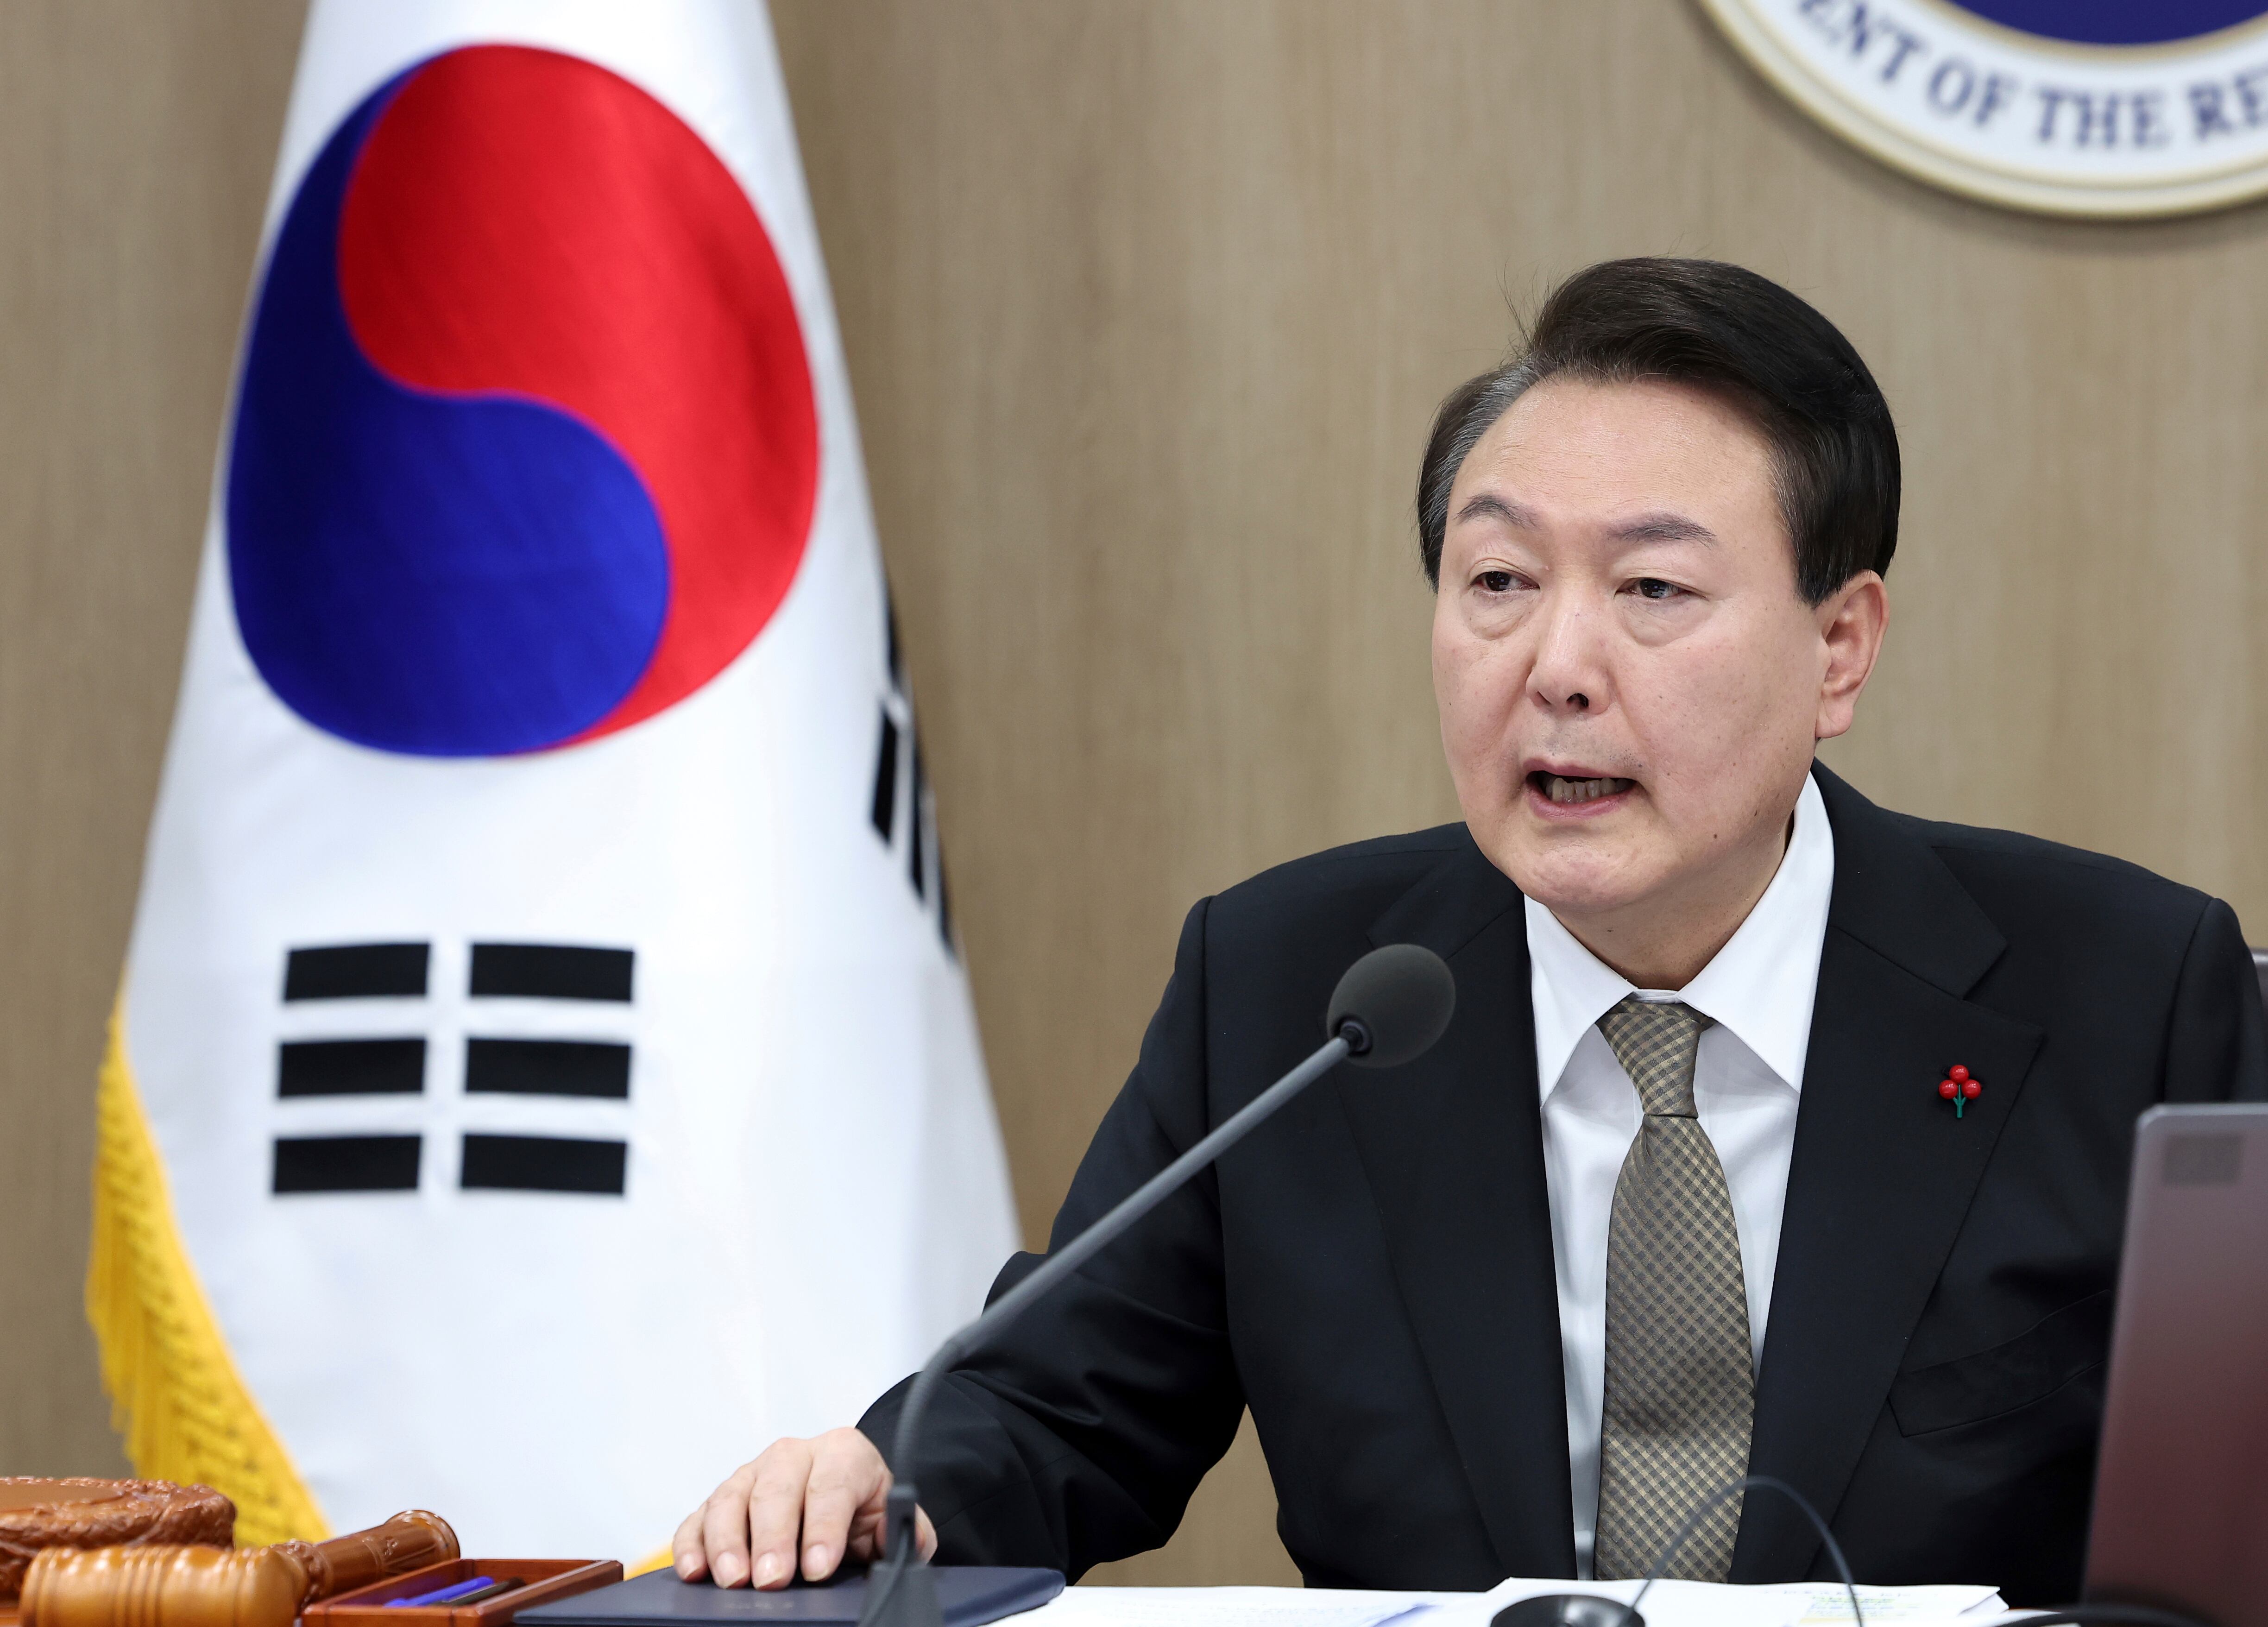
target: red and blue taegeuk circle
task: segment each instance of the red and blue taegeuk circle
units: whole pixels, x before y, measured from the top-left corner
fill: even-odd
[[[276,235],[255,306],[236,409],[225,492],[230,585],[241,637],[263,680],[300,717],[338,737],[381,750],[431,756],[493,756],[568,745],[639,723],[700,689],[747,647],[780,605],[802,557],[816,497],[820,443],[808,364],[787,279],[746,193],[702,139],[651,94],[587,60],[532,48],[477,45],[431,57],[379,88],[338,126],[301,180]]]
[[[2161,45],[2194,40],[2268,15],[2268,4],[2259,0],[1951,0],[1957,9],[2024,33],[2066,43],[2107,46]]]

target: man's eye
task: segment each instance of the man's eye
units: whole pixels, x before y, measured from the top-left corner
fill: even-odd
[[[1516,579],[1509,571],[1495,570],[1480,572],[1476,578],[1476,585],[1492,594],[1511,592]]]
[[[1653,600],[1668,600],[1680,595],[1685,591],[1675,585],[1660,578],[1647,578],[1637,579],[1631,585],[1640,596]]]

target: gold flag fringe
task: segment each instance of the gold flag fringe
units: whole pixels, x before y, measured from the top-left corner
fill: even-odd
[[[98,1143],[93,1178],[93,1226],[85,1304],[100,1349],[103,1383],[113,1404],[113,1421],[138,1476],[211,1486],[235,1501],[237,1542],[248,1546],[291,1539],[321,1540],[330,1534],[325,1520],[239,1375],[177,1232],[164,1166],[147,1122],[125,1051],[122,1008],[114,1009],[97,1093]]]

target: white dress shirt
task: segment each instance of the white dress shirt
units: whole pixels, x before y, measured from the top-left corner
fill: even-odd
[[[1833,837],[1816,783],[1807,777],[1783,860],[1768,888],[1729,941],[1682,991],[1638,990],[1594,956],[1547,909],[1530,898],[1525,903],[1548,1196],[1552,1219],[1579,1576],[1590,1579],[1599,1491],[1609,1230],[1613,1192],[1643,1117],[1637,1092],[1595,1022],[1625,996],[1683,1002],[1715,1020],[1699,1039],[1693,1091],[1699,1121],[1714,1145],[1727,1179],[1740,1240],[1753,1351],[1760,1358],[1766,1329],[1800,1089],[1834,872]]]

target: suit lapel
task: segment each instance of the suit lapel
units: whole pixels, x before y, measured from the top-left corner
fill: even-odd
[[[1836,874],[1800,1102],[1751,1440],[1750,1471],[1789,1480],[1831,1520],[2043,1037],[2039,1030],[1966,1001],[2006,943],[1929,847],[1822,768],[1818,770],[1836,841]],[[1730,1574],[1734,1582],[1798,1579],[1808,1572],[1821,1548],[1807,1520],[1782,1498],[1748,1498]],[[1933,1090],[1953,1064],[1967,1064],[1986,1088],[1959,1118]]]
[[[1386,1075],[1340,1072],[1336,1085],[1378,1208],[1402,1298],[1464,1472],[1505,1574],[1572,1575],[1573,1562],[1565,1402],[1551,1226],[1542,1152],[1525,925],[1519,892],[1468,840],[1372,928],[1373,943],[1418,942],[1444,955],[1458,980],[1458,1005],[1447,1034],[1425,1058]]]

